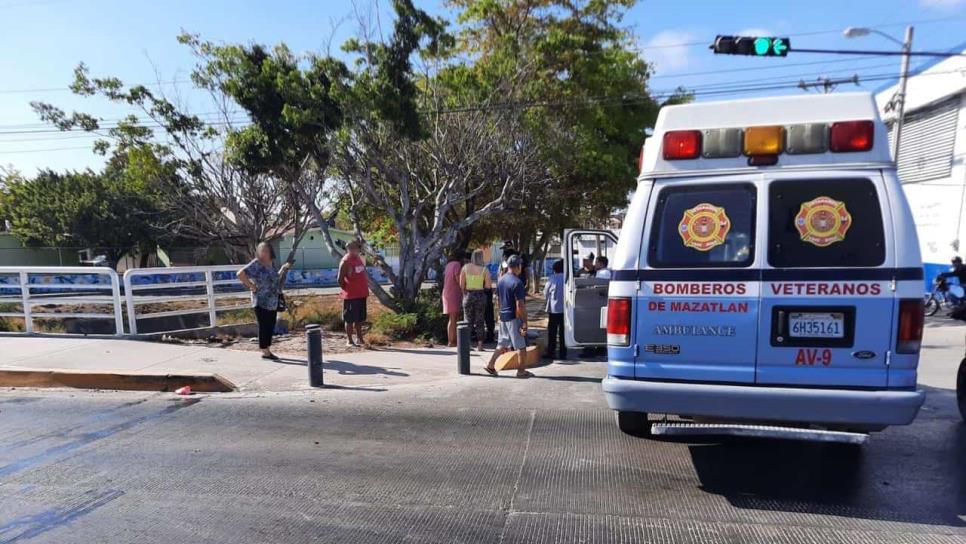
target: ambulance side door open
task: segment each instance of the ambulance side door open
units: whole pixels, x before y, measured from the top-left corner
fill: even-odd
[[[565,286],[565,339],[568,347],[576,347],[607,346],[606,324],[602,321],[607,305],[610,279],[583,275],[580,274],[584,258],[593,253],[595,257],[603,256],[612,259],[618,238],[612,232],[603,230],[565,230],[561,256],[564,262]]]

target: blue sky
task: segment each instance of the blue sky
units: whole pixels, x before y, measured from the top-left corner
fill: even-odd
[[[86,135],[36,132],[45,128],[28,105],[31,100],[48,101],[64,108],[88,111],[112,120],[128,112],[122,108],[91,99],[75,97],[65,90],[79,61],[87,63],[94,75],[114,75],[129,83],[175,82],[165,86],[166,92],[178,92],[193,112],[211,109],[185,82],[193,64],[192,56],[174,40],[181,28],[215,41],[276,43],[284,40],[294,51],[320,51],[337,46],[358,27],[351,0],[155,0],[0,0],[0,52],[0,165],[10,165],[30,175],[39,168],[74,169],[99,166],[102,160],[88,151],[92,139]],[[898,72],[898,58],[829,56],[794,52],[784,59],[715,56],[706,48],[716,34],[748,33],[790,36],[794,47],[857,49],[891,49],[895,45],[876,35],[848,40],[840,35],[846,26],[871,26],[901,39],[905,24],[915,24],[915,50],[943,50],[966,46],[966,0],[817,0],[805,1],[643,0],[630,11],[623,24],[634,32],[642,55],[656,67],[651,88],[657,93],[681,86],[697,90],[699,100],[784,93],[802,93],[797,89],[775,89],[739,95],[721,91],[732,85],[779,85],[826,75],[834,78],[881,76]],[[440,0],[417,2],[436,14],[449,14]],[[887,81],[870,81],[859,86],[873,92]],[[355,5],[368,5],[367,0],[355,0]],[[857,88],[849,83],[842,90]]]

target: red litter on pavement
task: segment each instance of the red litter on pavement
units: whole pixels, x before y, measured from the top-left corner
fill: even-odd
[[[185,395],[183,396],[191,395],[193,394],[190,386],[185,386],[175,390],[174,393],[178,395]]]

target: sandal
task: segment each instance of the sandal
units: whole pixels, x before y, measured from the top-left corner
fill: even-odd
[[[498,374],[495,368],[485,367],[484,366],[484,370],[489,374],[494,377],[498,376]]]
[[[528,371],[521,371],[523,372],[518,372],[516,375],[517,378],[525,379],[527,378],[534,377],[534,374]]]

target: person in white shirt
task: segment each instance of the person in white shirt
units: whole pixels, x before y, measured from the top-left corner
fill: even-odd
[[[612,275],[612,271],[608,268],[609,262],[607,258],[603,256],[598,256],[595,261],[594,265],[596,272],[595,277],[601,279],[611,279]]]

